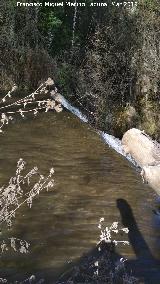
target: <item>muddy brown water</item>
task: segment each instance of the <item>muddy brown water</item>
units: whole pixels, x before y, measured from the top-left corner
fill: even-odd
[[[26,240],[30,243],[29,253],[25,255],[12,252],[2,254],[0,260],[0,276],[5,277],[11,281],[18,279],[24,279],[28,276],[34,274],[40,279],[45,279],[46,283],[55,283],[59,276],[84,254],[96,246],[99,236],[98,222],[100,218],[104,217],[106,226],[110,226],[115,221],[119,222],[119,226],[123,227],[121,214],[117,206],[117,199],[124,199],[132,211],[134,217],[132,221],[138,226],[142,242],[146,241],[145,246],[138,245],[139,237],[132,235],[129,246],[117,245],[116,250],[121,256],[130,260],[135,260],[139,257],[145,259],[145,255],[149,252],[153,258],[158,259],[160,247],[159,230],[160,225],[159,216],[154,214],[152,210],[155,206],[156,194],[151,188],[143,184],[139,175],[134,168],[126,159],[104,144],[97,133],[87,125],[70,113],[64,111],[59,114],[53,112],[41,114],[34,119],[30,117],[26,120],[17,119],[16,123],[12,123],[5,129],[5,133],[1,135],[0,166],[0,185],[6,184],[9,179],[15,172],[17,160],[21,157],[27,162],[27,169],[37,166],[43,174],[47,174],[49,169],[53,166],[55,170],[55,186],[53,191],[41,193],[33,202],[33,206],[30,210],[26,205],[22,207],[17,213],[11,229],[2,228],[1,241],[12,236]],[[128,240],[125,233],[116,235],[116,240]],[[136,246],[136,241],[138,246],[138,253]]]

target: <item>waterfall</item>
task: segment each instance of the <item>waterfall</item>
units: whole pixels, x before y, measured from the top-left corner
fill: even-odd
[[[126,155],[123,149],[122,145],[121,140],[113,136],[101,131],[98,131],[98,133],[105,143],[106,144],[110,147],[115,150],[115,151],[123,156],[133,164],[136,166],[137,166],[136,162],[134,160],[130,155]],[[71,112],[79,118],[84,122],[87,123],[88,121],[87,117],[84,115],[82,113],[79,109],[73,106],[61,95],[59,95],[60,100],[62,105]]]
[[[99,134],[105,143],[107,144],[118,153],[125,157],[129,161],[137,167],[138,166],[134,159],[132,158],[130,154],[126,154],[123,149],[121,140],[113,136],[101,131],[98,131]]]
[[[79,118],[81,119],[79,120],[83,120],[82,121],[87,123],[88,121],[87,117],[84,115],[82,113],[78,108],[74,107],[61,95],[59,95],[60,101],[63,106],[63,107],[67,109]]]

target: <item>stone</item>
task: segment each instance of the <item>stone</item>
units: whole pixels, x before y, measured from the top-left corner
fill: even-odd
[[[129,130],[123,135],[122,142],[123,149],[126,154],[130,154],[138,164],[141,167],[155,164],[160,163],[160,144],[151,139],[149,136],[139,129],[133,128]]]
[[[126,154],[130,154],[136,162],[142,169],[141,174],[142,178],[160,195],[160,144],[157,142],[153,140],[146,134],[142,131],[138,129],[134,128],[133,128],[129,130],[123,135],[122,142],[123,149],[125,153]]]
[[[157,165],[151,166],[145,166],[142,168],[141,175],[143,177],[144,181],[148,183],[148,185],[154,189],[158,194],[159,196],[160,194],[160,163],[159,165],[155,166]]]

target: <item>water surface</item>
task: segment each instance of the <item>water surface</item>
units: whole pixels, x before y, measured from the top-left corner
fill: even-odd
[[[126,159],[104,144],[99,135],[86,124],[68,112],[64,111],[59,114],[52,112],[41,114],[35,118],[30,117],[26,120],[17,119],[16,123],[11,124],[5,129],[5,133],[1,136],[0,167],[0,185],[5,184],[14,173],[16,168],[16,163],[19,158],[23,158],[27,163],[28,170],[37,165],[43,174],[47,174],[49,169],[53,166],[55,170],[55,186],[53,191],[43,193],[34,201],[31,209],[25,206],[19,210],[13,223],[12,229],[8,231],[2,230],[2,237],[15,236],[30,242],[30,253],[24,256],[15,253],[11,254],[5,254],[1,256],[1,275],[11,280],[24,279],[27,275],[36,274],[38,278],[44,278],[47,283],[55,283],[59,276],[76,260],[95,246],[99,238],[98,221],[103,216],[107,227],[117,220],[122,227],[120,211],[117,207],[117,199],[124,199],[129,205],[142,236],[146,242],[146,246],[139,246],[139,253],[144,259],[149,250],[154,258],[159,258],[159,218],[152,213],[156,195],[152,189],[142,183],[139,175],[134,168]],[[137,252],[132,242],[130,246],[117,245],[117,252],[128,259],[137,259]],[[119,233],[117,240],[127,240],[127,236]]]

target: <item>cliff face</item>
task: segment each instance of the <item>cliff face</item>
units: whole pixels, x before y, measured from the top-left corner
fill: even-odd
[[[136,94],[136,98],[139,106],[141,118],[140,125],[141,128],[146,130],[149,134],[158,138],[160,137],[159,126],[160,128],[160,108],[159,104],[160,98],[160,44],[159,46],[160,38],[160,32],[159,28],[160,24],[160,18],[159,14],[160,10],[157,4],[156,9],[148,10],[145,8],[140,11],[141,23],[140,31],[141,39],[141,49],[137,53],[137,71]]]
[[[90,121],[97,127],[117,136],[122,137],[123,133],[132,127],[136,127],[143,130],[156,139],[160,139],[160,105],[159,107],[160,98],[160,32],[159,28],[160,24],[160,4],[155,1],[139,1],[139,4],[133,13],[124,9],[117,11],[112,11],[110,18],[106,18],[105,22],[98,26],[86,52],[84,63],[77,73],[77,89],[76,87],[77,99],[81,99],[81,104],[89,111]]]

